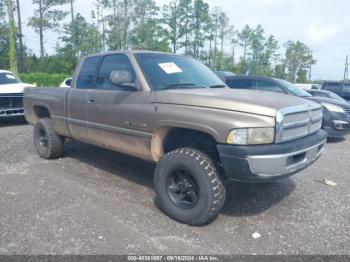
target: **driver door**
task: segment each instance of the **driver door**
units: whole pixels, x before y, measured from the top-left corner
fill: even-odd
[[[151,93],[138,88],[133,89],[120,85],[113,84],[110,80],[111,71],[120,70],[128,71],[131,75],[132,83],[137,86],[138,81],[134,70],[128,58],[125,54],[112,54],[104,56],[97,75],[95,86],[89,90],[87,97],[87,120],[89,140],[93,143],[100,146],[146,158],[149,158],[151,150],[152,131],[148,122],[149,116],[154,113],[155,107],[152,101]]]

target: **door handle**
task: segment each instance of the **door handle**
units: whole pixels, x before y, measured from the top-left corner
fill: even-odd
[[[95,103],[96,102],[95,98],[89,98],[88,101],[90,103]]]

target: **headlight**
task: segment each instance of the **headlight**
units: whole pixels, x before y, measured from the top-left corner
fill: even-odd
[[[274,142],[275,136],[275,131],[274,127],[271,127],[267,128],[255,128],[237,129],[231,130],[227,138],[227,143],[229,144],[240,145],[247,145],[266,144],[270,144]]]
[[[345,113],[344,109],[342,107],[335,105],[327,103],[322,103],[323,106],[328,110],[333,112],[344,113]]]

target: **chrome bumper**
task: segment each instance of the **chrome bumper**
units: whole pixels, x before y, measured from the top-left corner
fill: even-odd
[[[24,108],[11,108],[7,109],[0,109],[0,118],[9,117],[24,116]]]
[[[310,165],[319,158],[325,149],[326,140],[313,146],[302,150],[290,153],[273,155],[256,155],[258,156],[250,155],[247,156],[248,161],[251,172],[257,175],[264,176],[279,176],[295,172],[301,169],[303,169]]]

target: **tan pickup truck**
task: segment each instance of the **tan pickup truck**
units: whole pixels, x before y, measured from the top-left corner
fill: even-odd
[[[154,186],[159,207],[171,218],[192,225],[200,225],[214,219],[224,204],[225,198],[224,179],[231,179],[251,183],[268,182],[287,177],[298,172],[312,164],[322,154],[327,136],[321,129],[322,111],[319,105],[301,98],[285,95],[246,90],[232,90],[226,87],[218,77],[204,65],[194,59],[172,54],[143,51],[122,51],[105,53],[87,56],[78,65],[72,81],[71,88],[29,88],[25,90],[24,99],[26,121],[34,125],[34,139],[37,152],[42,158],[51,159],[62,157],[64,153],[64,139],[69,138],[92,144],[152,161],[157,163],[154,178]]]

